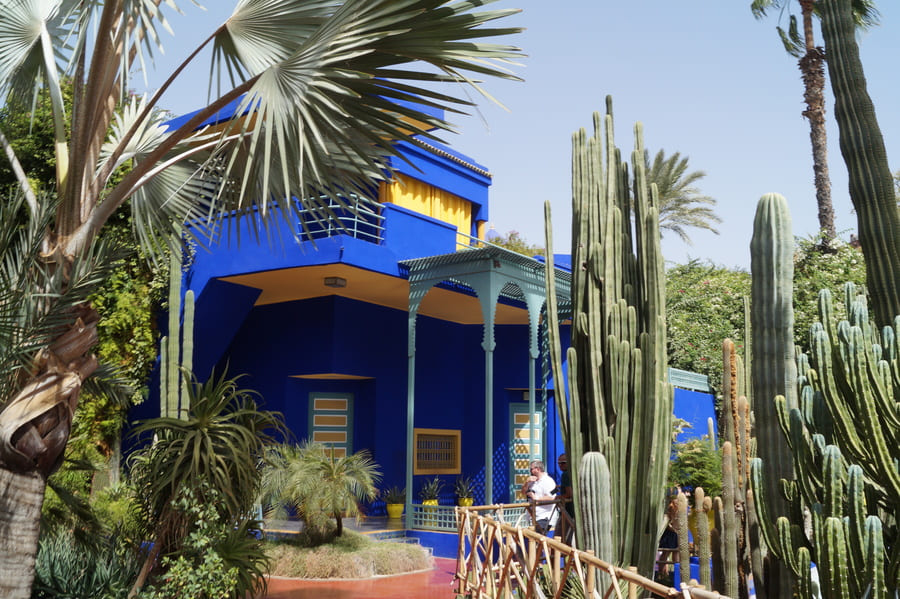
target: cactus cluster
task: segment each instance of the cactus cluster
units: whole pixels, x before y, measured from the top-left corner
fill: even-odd
[[[898,543],[897,516],[900,511],[900,420],[897,416],[900,394],[900,360],[895,342],[900,332],[900,316],[878,336],[870,321],[865,299],[851,283],[844,287],[848,318],[834,326],[830,291],[820,291],[819,320],[810,330],[812,353],[799,357],[800,406],[791,409],[781,396],[775,400],[779,421],[792,450],[797,480],[784,483],[784,494],[791,503],[790,518],[763,520],[769,504],[760,500],[758,507],[767,542],[792,569],[799,592],[805,592],[812,584],[809,578],[809,561],[817,563],[823,599],[853,596],[885,597],[900,592],[900,559]],[[765,462],[753,461],[752,480],[754,488],[761,484]]]
[[[573,135],[572,338],[568,354],[568,403],[563,392],[555,395],[573,474],[579,547],[594,550],[601,559],[624,566],[635,565],[641,574],[651,576],[663,518],[666,474],[669,460],[673,394],[667,380],[664,267],[660,249],[659,219],[655,186],[648,186],[644,169],[644,150],[640,123],[636,127],[632,157],[633,179],[614,142],[611,100],[607,97],[607,114],[594,114],[594,131],[590,138],[583,129]],[[608,467],[610,503],[601,502],[591,490],[601,484],[587,480],[598,471],[591,466],[593,451],[602,455]],[[557,325],[552,256],[552,238],[547,205],[548,331],[553,331]],[[555,381],[564,381],[558,337],[552,336],[550,350]],[[602,536],[607,532],[593,529],[593,522],[611,522],[608,548]]]
[[[182,399],[187,397],[187,386],[189,379],[183,374],[192,372],[193,353],[194,293],[191,289],[185,292],[183,306],[181,297],[182,273],[181,252],[173,250],[170,254],[168,308],[168,335],[163,337],[160,342],[160,385],[159,392],[161,417],[186,418],[189,406],[183,404]]]

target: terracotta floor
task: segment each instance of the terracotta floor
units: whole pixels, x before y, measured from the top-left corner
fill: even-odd
[[[398,575],[367,580],[351,581],[314,581],[291,579],[269,579],[267,599],[453,599],[455,594],[453,585],[456,559],[435,558],[435,568],[429,572]]]

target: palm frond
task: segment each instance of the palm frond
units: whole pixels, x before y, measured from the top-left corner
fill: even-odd
[[[220,186],[218,198],[223,210],[232,211],[257,203],[264,218],[273,202],[292,217],[296,204],[284,200],[296,196],[308,207],[322,207],[317,198],[365,194],[387,171],[387,157],[397,155],[393,141],[419,135],[437,139],[431,129],[451,129],[448,122],[425,111],[427,105],[453,110],[471,102],[429,90],[424,83],[453,81],[479,85],[464,72],[515,79],[497,64],[519,56],[518,48],[475,41],[516,31],[480,27],[487,22],[512,14],[510,10],[471,12],[480,2],[449,3],[437,0],[310,2],[295,0],[241,2],[217,38],[214,70],[228,72],[233,84],[253,83],[235,111],[253,117],[237,119],[222,130],[222,143],[209,157],[222,165],[222,177],[238,182]],[[399,65],[416,62],[431,66],[435,72],[397,69]]]
[[[98,243],[68,263],[54,263],[53,257],[43,255],[43,236],[53,219],[56,199],[45,194],[39,195],[38,213],[25,212],[21,192],[0,203],[0,405],[19,391],[20,377],[32,367],[36,352],[46,347],[74,319],[73,310],[84,302],[115,265],[115,247],[105,242]]]
[[[649,152],[645,151],[644,159],[648,183],[656,186],[658,194],[658,206],[660,229],[677,234],[681,239],[690,245],[691,240],[685,229],[690,228],[705,229],[717,234],[714,224],[721,223],[722,219],[712,209],[717,203],[714,198],[702,194],[695,184],[707,175],[702,171],[689,171],[689,158],[677,152],[667,157],[664,150],[658,150],[651,164]]]

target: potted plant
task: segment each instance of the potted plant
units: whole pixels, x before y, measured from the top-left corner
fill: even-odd
[[[386,503],[386,507],[389,518],[396,519],[401,517],[404,510],[406,498],[406,489],[395,486],[387,489],[383,492],[383,499]]]
[[[419,495],[423,505],[429,505],[434,506],[438,505],[439,494],[443,487],[444,482],[436,475],[434,478],[425,482],[420,490]]]
[[[457,496],[458,506],[469,506],[473,505],[473,501],[474,484],[471,477],[460,476],[456,478],[455,487],[455,492]]]

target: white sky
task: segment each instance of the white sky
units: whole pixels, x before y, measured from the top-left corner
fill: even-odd
[[[493,172],[490,222],[501,234],[516,229],[531,242],[543,245],[543,202],[549,199],[553,205],[555,252],[568,252],[570,241],[570,138],[575,129],[591,126],[591,112],[604,109],[604,96],[613,95],[617,142],[627,157],[631,152],[633,123],[643,121],[646,148],[690,156],[690,168],[708,173],[699,185],[703,193],[717,198],[721,235],[691,231],[694,246],[688,246],[671,234],[662,239],[666,259],[677,264],[694,257],[726,266],[750,267],[748,249],[756,200],[772,190],[788,197],[796,236],[809,236],[818,229],[807,123],[802,117],[802,87],[796,60],[785,53],[775,31],[777,15],[758,22],[750,13],[749,2],[645,0],[501,0],[495,6],[523,8],[508,24],[526,27],[526,32],[508,40],[529,55],[515,71],[525,82],[488,81],[487,89],[507,106],[508,112],[483,100],[480,114],[459,120],[459,133],[445,140]],[[900,54],[900,6],[895,2],[880,2],[881,25],[859,37],[863,62],[893,170],[900,169],[900,124],[897,59]],[[169,17],[177,37],[163,36],[167,56],[157,58],[157,73],[150,78],[151,88],[230,14],[233,0],[206,0],[206,13],[181,0],[186,16]],[[832,113],[833,97],[828,91],[829,161],[838,231],[845,240],[857,227],[847,191],[847,179]],[[180,113],[202,106],[207,97],[208,54],[161,103],[162,107]]]

